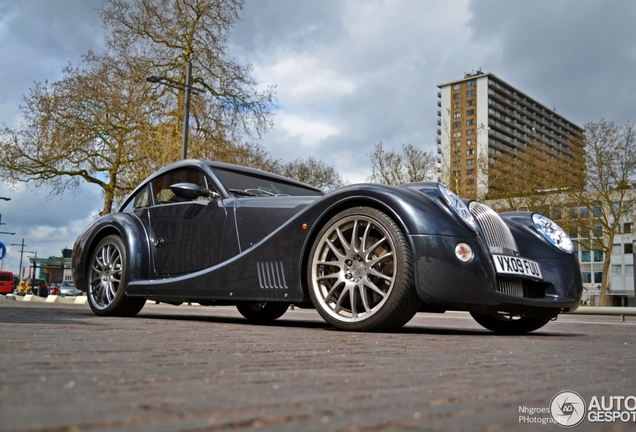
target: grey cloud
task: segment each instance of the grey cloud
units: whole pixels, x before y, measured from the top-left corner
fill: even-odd
[[[500,46],[501,68],[493,72],[542,102],[555,105],[560,113],[580,124],[606,118],[622,122],[632,119],[636,108],[636,87],[628,84],[636,69],[636,28],[633,24],[636,18],[636,3],[629,1],[594,2],[590,1],[553,1],[513,2],[497,0],[471,1],[472,18],[470,25],[477,41],[490,41]]]

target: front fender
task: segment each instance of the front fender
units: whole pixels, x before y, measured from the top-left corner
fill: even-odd
[[[125,244],[128,258],[126,272],[129,281],[148,278],[150,258],[150,251],[147,231],[140,219],[133,213],[113,213],[104,216],[89,226],[78,238],[74,244],[71,263],[72,276],[76,287],[85,292],[88,287],[87,272],[90,258],[97,244],[105,237],[112,234],[120,236]]]

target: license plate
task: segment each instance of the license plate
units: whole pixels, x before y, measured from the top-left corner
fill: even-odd
[[[503,275],[509,275],[534,279],[539,280],[543,280],[542,274],[539,266],[537,262],[525,258],[512,256],[498,255],[493,254],[493,258],[497,273]]]

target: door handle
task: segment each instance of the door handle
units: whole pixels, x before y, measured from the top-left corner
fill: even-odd
[[[155,247],[160,248],[162,248],[165,242],[163,238],[158,238],[154,243]]]

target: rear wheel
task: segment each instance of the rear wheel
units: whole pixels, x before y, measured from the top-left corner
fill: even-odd
[[[483,314],[475,313],[471,312],[472,317],[483,327],[496,333],[505,334],[524,334],[538,329],[546,325],[550,320],[550,318],[538,317],[528,317],[503,313]]]
[[[422,304],[414,288],[412,253],[405,236],[399,226],[385,213],[369,207],[355,207],[341,212],[328,221],[318,235],[310,252],[307,271],[309,292],[313,303],[320,315],[330,324],[340,329],[362,331],[376,331],[401,327],[412,318]]]
[[[87,292],[89,305],[95,314],[102,316],[134,316],[142,309],[146,299],[129,297],[124,293],[127,282],[127,255],[125,246],[121,238],[116,235],[111,235],[104,238],[96,247],[89,262],[88,277],[89,284]]]
[[[237,305],[237,309],[244,317],[253,322],[258,323],[265,323],[273,321],[285,314],[289,306],[287,303],[273,302],[268,302],[266,303],[253,303]]]

